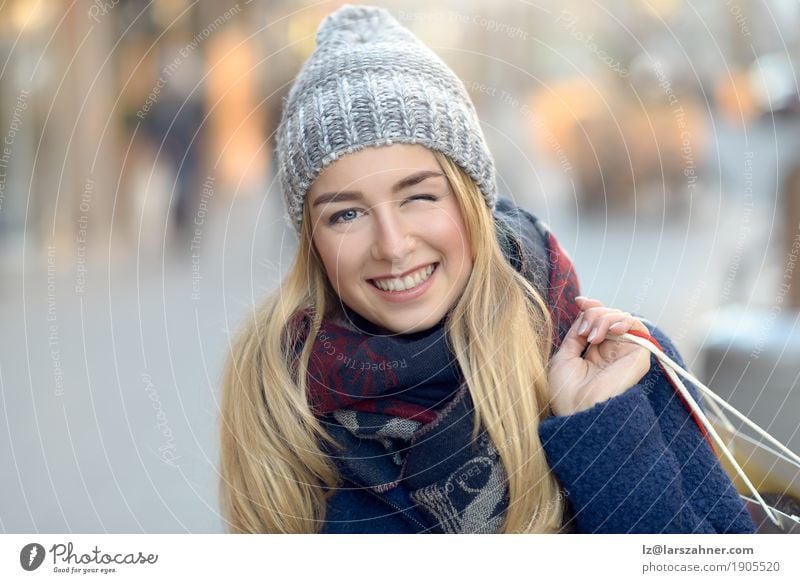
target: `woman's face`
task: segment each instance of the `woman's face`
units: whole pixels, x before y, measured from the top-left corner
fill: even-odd
[[[312,185],[307,198],[313,229],[313,242],[322,260],[330,283],[344,304],[375,324],[392,333],[408,333],[426,330],[441,321],[463,292],[472,269],[471,246],[459,205],[441,168],[432,152],[421,145],[394,144],[390,146],[368,148],[342,157],[325,168]]]

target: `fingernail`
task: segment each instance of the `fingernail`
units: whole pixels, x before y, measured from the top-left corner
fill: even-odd
[[[597,330],[595,328],[590,334],[587,339],[588,342],[590,342],[595,338],[597,334]]]
[[[578,333],[581,335],[584,333],[585,333],[589,326],[589,322],[588,321],[584,321],[581,325]]]

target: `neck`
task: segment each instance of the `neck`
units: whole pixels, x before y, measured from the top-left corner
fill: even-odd
[[[358,332],[373,336],[400,336],[406,338],[417,338],[426,336],[444,325],[446,319],[446,315],[440,322],[428,329],[407,334],[400,334],[387,329],[379,325],[364,317],[354,310],[342,302],[340,302],[342,309],[341,319],[346,326]]]

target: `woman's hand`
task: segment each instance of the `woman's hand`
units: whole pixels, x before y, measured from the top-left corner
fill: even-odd
[[[567,334],[559,349],[550,360],[548,374],[552,411],[554,415],[567,415],[588,409],[597,404],[622,393],[636,384],[650,369],[650,351],[632,343],[607,340],[606,333],[621,335],[632,329],[650,333],[642,322],[628,313],[612,308],[604,307],[600,301],[578,296],[576,302],[582,311]],[[589,346],[585,355],[581,357],[582,351]]]

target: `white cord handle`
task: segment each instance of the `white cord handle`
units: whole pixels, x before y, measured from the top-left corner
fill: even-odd
[[[636,344],[650,351],[662,365],[670,379],[711,436],[722,452],[774,524],[782,528],[783,526],[771,508],[763,499],[746,475],[704,413],[678,376],[680,374],[699,389],[701,393],[731,412],[752,429],[761,435],[781,451],[792,461],[800,467],[800,457],[790,450],[753,422],[725,401],[670,358],[652,342],[628,333],[621,335],[608,334],[606,338],[610,340],[627,342]]]

